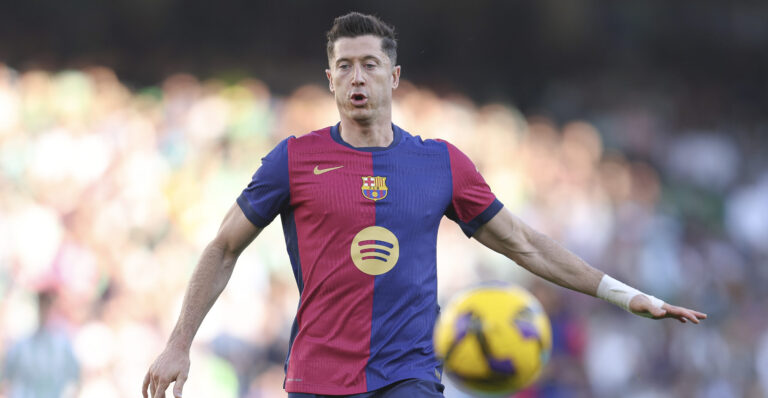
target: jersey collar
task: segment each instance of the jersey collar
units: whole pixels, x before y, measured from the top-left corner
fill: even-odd
[[[392,124],[393,135],[394,134],[392,143],[386,147],[354,147],[349,144],[343,140],[340,134],[340,122],[335,125],[331,127],[331,137],[338,143],[349,148],[359,151],[366,152],[375,152],[384,151],[393,148],[398,145],[401,141],[403,136],[402,129],[394,124]]]

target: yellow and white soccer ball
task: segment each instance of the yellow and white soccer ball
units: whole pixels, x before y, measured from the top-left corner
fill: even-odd
[[[443,310],[434,329],[434,346],[437,357],[444,362],[444,371],[458,387],[476,395],[489,396],[507,396],[526,387],[536,380],[550,356],[552,345],[552,334],[549,320],[538,300],[524,288],[508,285],[489,285],[471,289],[454,297]]]

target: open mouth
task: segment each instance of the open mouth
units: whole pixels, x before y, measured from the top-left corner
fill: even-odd
[[[351,103],[355,106],[362,106],[366,104],[367,102],[367,97],[365,94],[359,93],[353,93],[350,97]]]

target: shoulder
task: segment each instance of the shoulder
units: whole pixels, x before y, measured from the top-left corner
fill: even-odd
[[[438,154],[445,154],[448,147],[447,142],[441,139],[425,139],[418,135],[412,134],[402,129],[403,143],[409,147],[420,151],[431,152]]]
[[[318,147],[320,143],[333,140],[330,137],[330,127],[326,127],[326,128],[309,132],[300,136],[291,135],[277,143],[273,149],[262,159],[265,160],[271,160],[280,159],[288,155],[289,152],[310,148]]]
[[[284,140],[287,147],[291,150],[308,151],[306,150],[321,151],[325,150],[327,145],[332,145],[334,141],[331,135],[331,127],[326,127],[321,129],[312,131],[298,136],[291,136]]]
[[[442,145],[451,152],[455,151],[461,153],[461,151],[455,145],[448,141],[444,139],[439,138],[434,141],[436,141]]]
[[[307,133],[301,135],[295,136],[290,136],[287,140],[291,141],[291,143],[300,144],[304,144],[315,143],[320,141],[332,139],[331,136],[331,126],[320,129],[311,131]]]
[[[447,140],[439,138],[433,139],[423,139],[419,136],[415,136],[414,139],[422,147],[427,151],[447,156],[452,162],[458,158],[462,159],[469,159],[460,149]]]

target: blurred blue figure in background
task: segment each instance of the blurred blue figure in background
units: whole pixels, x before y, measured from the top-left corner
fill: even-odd
[[[39,323],[35,332],[12,345],[5,356],[0,374],[0,385],[6,391],[8,398],[55,398],[74,397],[80,375],[80,368],[72,348],[69,337],[51,321],[53,305],[56,299],[56,292],[52,289],[42,289],[37,294],[38,319]]]

